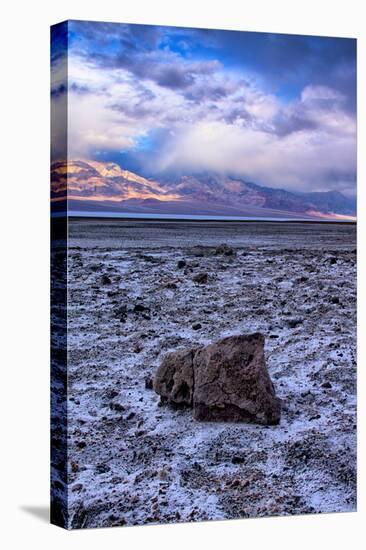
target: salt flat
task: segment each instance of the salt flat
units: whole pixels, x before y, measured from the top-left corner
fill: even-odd
[[[331,224],[153,222],[84,219],[69,221],[68,292],[69,480],[70,527],[89,527],[343,511],[353,511],[356,507],[356,225]],[[264,333],[267,366],[282,403],[281,425],[268,427],[251,424],[201,423],[193,420],[190,410],[159,406],[159,398],[148,385],[164,354],[182,347],[199,346],[229,335],[256,332]],[[201,285],[193,280],[198,273],[208,273],[207,283]],[[234,251],[228,255],[217,248],[224,242]],[[180,259],[186,263],[179,269],[177,263]]]

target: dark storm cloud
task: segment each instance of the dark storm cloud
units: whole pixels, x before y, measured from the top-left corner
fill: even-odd
[[[122,24],[71,21],[69,25],[70,43],[89,62],[102,68],[127,69],[139,78],[150,78],[161,86],[176,90],[185,90],[193,85],[198,74],[209,74],[212,69],[211,63],[218,59],[227,67],[250,72],[264,81],[269,91],[278,93],[286,99],[295,99],[306,85],[325,85],[341,92],[346,97],[345,106],[351,112],[355,110],[356,102],[356,40],[351,39],[249,32],[180,28]],[[193,100],[196,91],[191,90],[190,93]],[[216,95],[225,92],[217,89]]]
[[[150,66],[144,74],[161,86],[177,90],[178,89],[184,89],[192,86],[196,82],[196,78],[205,75],[213,74],[221,66],[216,62],[207,62],[183,64],[176,64],[170,63],[166,64],[162,64],[157,61],[155,66]]]
[[[87,56],[88,61],[93,63],[102,69],[123,69],[127,70],[140,79],[149,79],[161,86],[175,90],[184,89],[194,84],[197,76],[213,74],[220,67],[219,63],[215,61],[199,62],[192,62],[188,63],[179,59],[173,54],[169,55],[164,52],[159,53],[143,54],[136,52],[132,55],[124,52],[120,52],[112,56],[99,53],[94,53]]]
[[[168,48],[165,42],[166,38],[167,28],[138,25],[118,25],[110,23],[76,22],[70,22],[71,50],[75,49],[88,62],[102,69],[126,69],[140,79],[151,79],[161,86],[175,90],[187,88],[193,84],[197,75],[209,75],[219,69],[220,63],[214,60],[203,61],[185,60],[176,53]]]
[[[218,101],[227,97],[233,94],[243,86],[247,86],[244,80],[239,81],[227,80],[219,83],[215,80],[210,78],[202,78],[199,82],[195,82],[189,89],[184,92],[186,99],[196,102],[201,102],[205,100]]]
[[[286,88],[296,93],[307,84],[324,85],[337,89],[346,96],[348,109],[355,110],[356,90],[355,84],[356,72],[356,39],[308,36],[230,31],[208,31],[196,30],[195,33],[200,35],[208,50],[213,53],[221,52],[220,59],[226,64],[253,71],[258,74],[267,82],[268,86],[273,86],[286,94]]]
[[[307,118],[306,115],[299,113],[294,112],[289,115],[286,113],[282,113],[275,119],[274,124],[274,132],[279,136],[285,136],[295,132],[306,130],[313,130],[317,128],[317,123],[312,119]]]
[[[163,68],[157,71],[157,74],[152,74],[154,80],[161,86],[167,87],[173,89],[180,89],[188,87],[194,83],[194,76],[191,71],[185,71],[180,67],[171,66],[169,67]]]

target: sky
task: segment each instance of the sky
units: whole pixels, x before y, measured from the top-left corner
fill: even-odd
[[[210,171],[239,176],[261,185],[297,191],[316,191],[337,190],[351,196],[356,193],[356,40],[352,39],[216,30],[72,21],[53,32],[51,64],[53,86],[51,100],[56,113],[60,110],[68,89],[68,158],[116,162],[123,168],[156,178]],[[53,138],[53,159],[61,156],[60,138]],[[65,50],[67,36],[67,82],[65,78]]]

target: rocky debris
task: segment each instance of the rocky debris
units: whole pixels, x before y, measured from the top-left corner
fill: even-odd
[[[162,285],[163,288],[171,290],[174,290],[178,288],[177,283],[173,281],[168,281]]]
[[[154,381],[154,390],[165,400],[172,404],[178,405],[185,404],[193,407],[194,419],[206,421],[240,421],[264,424],[278,424],[280,420],[280,401],[275,395],[274,388],[265,365],[264,352],[264,336],[258,333],[248,335],[230,336],[204,347],[177,351],[167,355],[158,369]]]
[[[127,318],[127,307],[124,305],[123,305],[114,310],[114,316],[119,319],[121,323],[122,323],[126,322]]]
[[[235,255],[235,250],[231,247],[225,243],[221,244],[217,247],[216,248],[214,252],[215,255],[220,255],[231,256]]]
[[[71,462],[71,469],[72,473],[76,473],[79,472],[79,467],[78,463],[74,462]]]
[[[110,471],[110,467],[106,464],[104,463],[100,463],[96,465],[95,470],[97,474],[102,474],[106,473]]]
[[[153,381],[152,377],[148,376],[146,377],[145,378],[145,389],[153,389]]]
[[[160,263],[160,259],[156,257],[149,255],[142,254],[138,257],[140,257],[140,259],[144,260],[144,261],[157,264]]]
[[[209,256],[211,252],[210,248],[208,247],[197,245],[191,248],[191,254],[196,257],[202,257]]]
[[[149,308],[140,303],[136,304],[135,305],[133,311],[136,313],[144,312],[145,311],[149,311]]]
[[[193,277],[193,281],[199,284],[206,284],[208,281],[208,274],[204,272],[201,272]]]
[[[101,284],[104,285],[110,285],[112,281],[111,280],[109,276],[105,274],[103,274],[101,278]]]
[[[133,313],[137,315],[141,315],[144,319],[149,320],[151,319],[150,310],[150,308],[140,303],[136,303],[134,306],[133,311]]]
[[[69,437],[68,469],[69,495],[69,527],[106,527],[111,525],[186,522],[193,516],[196,521],[295,514],[355,511],[356,507],[356,315],[355,226],[339,224],[290,224],[284,233],[279,224],[242,224],[177,224],[171,233],[171,224],[161,224],[152,239],[153,224],[149,222],[141,233],[135,223],[107,224],[108,230],[101,232],[99,222],[79,236],[75,234],[75,221],[70,220],[71,242],[84,245],[81,250],[68,249],[70,307],[69,311],[68,414]],[[272,427],[233,423],[197,423],[189,407],[172,410],[151,390],[145,388],[145,377],[154,375],[162,358],[168,351],[205,345],[233,332],[239,334],[258,331],[266,335],[266,362],[281,403],[281,425]],[[237,257],[213,254],[222,241],[235,248]],[[63,436],[57,431],[55,465],[56,469],[64,454]],[[208,284],[202,286],[191,281],[198,272],[208,272]],[[150,307],[150,322],[143,317],[147,312],[133,313],[135,303]],[[295,329],[288,328],[287,319],[302,317],[305,321]],[[166,281],[177,281],[179,291],[160,290]],[[111,471],[97,476],[95,466],[101,463],[109,464]],[[161,480],[159,472],[167,465],[173,466],[167,480]],[[195,257],[191,250],[196,243],[204,247],[202,257]],[[113,284],[103,287],[99,281],[104,272],[111,278]],[[53,388],[53,398],[62,402],[62,385]],[[151,512],[152,499],[158,496],[158,520]],[[140,259],[141,251],[153,255],[159,262]],[[124,405],[125,411],[110,410],[111,401]],[[141,342],[144,348],[138,355],[132,351],[135,344]],[[330,296],[339,296],[341,305],[331,305]],[[58,476],[53,485],[56,495],[61,491]],[[184,258],[188,265],[179,271],[177,261]],[[339,264],[328,263],[333,249]],[[53,516],[63,513],[62,506],[53,507]],[[70,489],[79,482],[84,488],[79,492]],[[310,277],[306,283],[297,283],[301,275]],[[199,321],[203,328],[195,331],[191,325]],[[66,264],[65,253],[58,260]],[[332,388],[321,387],[328,380]],[[81,252],[83,265],[75,254]],[[322,418],[308,420],[318,413]],[[185,483],[184,471],[190,472]],[[54,368],[63,373],[57,362]]]
[[[109,408],[110,406],[110,409],[117,412],[121,412],[125,411],[125,407],[119,403],[110,403]]]
[[[301,318],[292,318],[287,321],[288,328],[295,328],[302,324],[305,321]]]
[[[231,460],[232,464],[241,464],[245,462],[245,458],[240,456],[234,455]]]
[[[106,391],[105,395],[107,399],[113,399],[118,396],[120,392],[114,389],[109,389],[111,390]]]

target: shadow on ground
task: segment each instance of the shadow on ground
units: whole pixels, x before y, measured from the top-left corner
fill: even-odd
[[[43,522],[49,523],[50,519],[50,511],[49,506],[20,506],[20,509],[25,512],[35,517]]]

